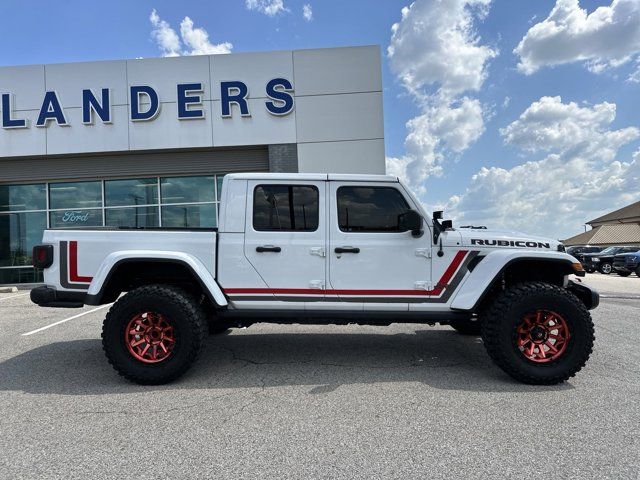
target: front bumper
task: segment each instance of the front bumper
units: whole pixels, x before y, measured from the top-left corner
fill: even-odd
[[[83,292],[77,292],[59,291],[47,286],[40,286],[31,290],[30,294],[30,298],[32,302],[40,306],[45,307],[72,308],[79,308],[84,306],[84,301],[86,294]]]
[[[578,283],[570,280],[567,285],[567,289],[579,298],[585,305],[588,310],[595,309],[599,304],[599,293],[592,288],[582,283]]]

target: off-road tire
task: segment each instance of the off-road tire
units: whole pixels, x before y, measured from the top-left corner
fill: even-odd
[[[195,361],[207,336],[208,328],[204,312],[198,301],[182,289],[161,285],[149,285],[132,290],[117,301],[110,309],[103,323],[102,338],[103,348],[109,362],[120,375],[135,383],[151,385],[168,383],[183,375]],[[130,320],[138,314],[149,311],[158,312],[171,320],[175,335],[175,344],[171,356],[158,363],[145,363],[135,358],[129,351],[125,342],[125,330]]]
[[[477,336],[481,336],[481,326],[479,321],[463,320],[455,320],[450,322],[450,326],[460,334],[462,335]]]
[[[622,277],[626,277],[630,276],[632,272],[631,271],[625,272],[620,271],[616,271],[617,275]]]
[[[608,262],[603,262],[598,268],[599,272],[606,275],[611,274],[613,271],[612,264]]]
[[[572,377],[584,367],[592,351],[595,338],[593,323],[589,312],[581,301],[574,294],[558,286],[542,282],[528,282],[515,285],[498,295],[481,315],[482,338],[489,356],[504,371],[516,380],[529,384],[550,385],[560,383]],[[526,358],[517,346],[517,328],[524,316],[538,309],[546,309],[562,315],[567,324],[570,337],[565,351],[560,357],[548,363],[536,363]]]

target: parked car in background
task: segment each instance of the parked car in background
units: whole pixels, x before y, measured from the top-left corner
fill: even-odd
[[[610,274],[613,270],[613,262],[616,255],[627,253],[633,253],[640,250],[640,246],[611,246],[606,248],[599,253],[585,254],[579,259],[584,269],[589,273],[595,272],[596,270],[604,274]]]
[[[618,275],[628,277],[631,273],[635,272],[638,277],[640,277],[640,250],[635,252],[629,253],[619,254],[614,257],[613,268]]]
[[[602,251],[604,247],[596,246],[584,245],[579,246],[571,246],[566,248],[567,253],[573,256],[577,259],[583,264],[583,258],[582,258],[585,254],[598,253]]]

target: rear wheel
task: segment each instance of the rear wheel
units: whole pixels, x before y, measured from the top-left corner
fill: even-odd
[[[207,332],[207,324],[204,313],[197,301],[181,289],[159,285],[151,285],[138,288],[126,294],[112,306],[103,324],[102,340],[107,359],[118,373],[131,381],[142,384],[161,384],[169,382],[183,375],[197,358]]]
[[[479,321],[465,320],[454,320],[449,325],[459,333],[463,335],[476,336],[481,336],[481,326]]]
[[[603,262],[599,267],[599,269],[600,273],[604,274],[608,274],[607,275],[611,273],[613,269],[612,268],[612,264],[607,262]]]
[[[542,282],[533,282],[515,285],[499,295],[484,313],[482,320],[482,337],[488,353],[495,363],[510,376],[522,382],[532,384],[556,384],[564,381],[573,376],[584,366],[592,351],[594,340],[594,329],[591,317],[584,305],[575,295],[560,287]]]

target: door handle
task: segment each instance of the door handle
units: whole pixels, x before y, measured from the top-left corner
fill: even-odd
[[[335,251],[336,254],[349,253],[353,253],[355,254],[360,253],[360,249],[356,247],[336,247],[334,251]]]
[[[260,246],[256,247],[256,252],[260,253],[269,252],[280,253],[281,251],[281,247],[277,246],[270,245],[266,245],[264,246]]]

